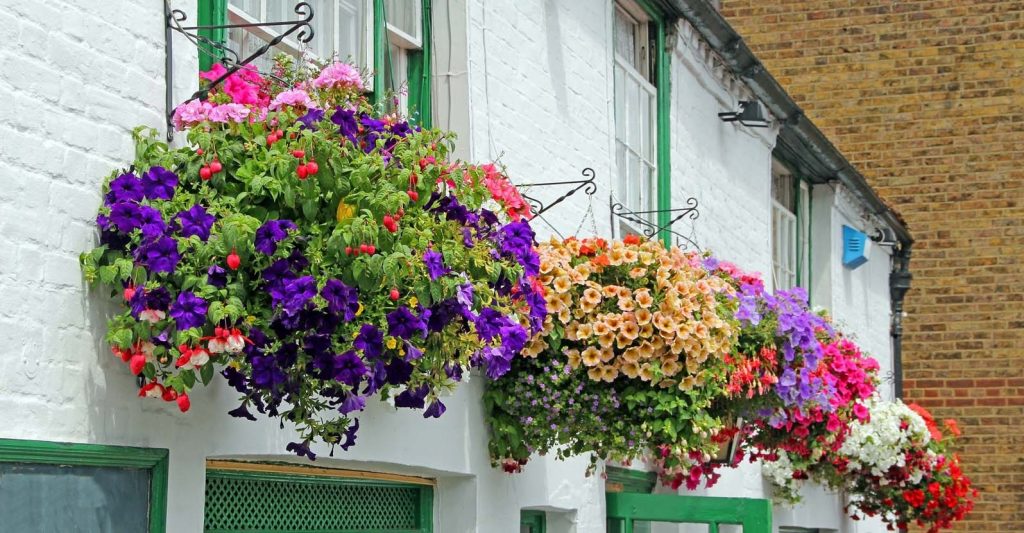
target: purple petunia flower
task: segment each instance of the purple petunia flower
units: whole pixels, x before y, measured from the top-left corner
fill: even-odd
[[[271,255],[277,250],[277,243],[283,240],[287,237],[287,230],[296,230],[296,226],[291,220],[269,220],[259,227],[255,233],[254,242],[256,250],[266,255]]]
[[[445,405],[439,400],[434,400],[427,408],[424,413],[423,418],[439,418],[446,410]]]
[[[112,205],[110,209],[109,222],[119,231],[123,233],[129,233],[133,230],[138,228],[142,225],[140,208],[139,204],[132,202],[120,202]]]
[[[468,308],[473,306],[474,286],[470,283],[467,282],[459,286],[456,293],[456,298],[459,303]]]
[[[169,313],[174,319],[178,329],[183,330],[202,326],[206,322],[207,302],[203,299],[190,291],[183,291],[178,296],[176,300],[171,306]]]
[[[327,301],[329,312],[342,315],[342,319],[348,321],[354,318],[359,306],[358,295],[358,289],[351,287],[336,279],[329,279],[325,284],[321,292],[321,296]]]
[[[171,171],[159,166],[153,166],[142,177],[142,181],[145,197],[149,199],[162,199],[169,200],[173,198],[178,181],[178,177]]]
[[[356,135],[358,132],[358,123],[356,122],[354,110],[338,107],[332,115],[331,120],[334,124],[338,125],[339,133],[349,139],[355,144],[357,140]]]
[[[144,195],[144,190],[142,182],[139,178],[132,174],[128,173],[121,175],[110,182],[110,189],[106,197],[106,202],[110,204],[122,202],[136,202],[142,200]]]
[[[360,424],[358,419],[354,419],[352,424],[344,431],[344,440],[339,443],[339,446],[344,450],[348,450],[348,448],[355,444],[356,437]]]
[[[256,417],[252,415],[249,411],[247,407],[247,402],[243,402],[239,407],[235,409],[227,412],[231,417],[243,418],[252,421],[257,421]]]
[[[303,129],[307,129],[316,130],[316,124],[323,120],[325,113],[323,109],[310,108],[305,114],[297,119],[297,122],[301,123]]]
[[[353,351],[349,350],[335,357],[334,364],[334,379],[352,387],[357,387],[369,370],[358,355]]]
[[[426,335],[426,325],[422,319],[413,314],[407,307],[403,306],[387,315],[390,335],[404,339],[408,339],[417,334],[424,336]]]
[[[410,363],[402,359],[395,358],[386,365],[386,383],[393,385],[401,385],[407,383],[412,375],[413,367]]]
[[[383,352],[383,335],[377,327],[371,324],[363,324],[353,344],[355,348],[362,350],[365,356],[372,359],[379,358]]]
[[[444,258],[442,254],[433,250],[426,250],[423,255],[423,261],[427,268],[431,280],[435,280],[451,271],[444,264],[443,260]]]
[[[166,228],[166,224],[162,217],[161,213],[155,208],[148,206],[140,206],[139,211],[139,221],[141,225],[141,231],[143,236],[147,239],[154,239],[164,234]]]
[[[408,408],[422,409],[425,404],[425,398],[429,390],[427,386],[423,385],[415,389],[407,389],[395,397],[395,407]]]
[[[298,457],[305,456],[311,460],[315,460],[316,454],[310,450],[309,441],[300,442],[292,442],[286,445],[286,450],[295,453]]]
[[[315,279],[311,276],[304,276],[286,282],[281,292],[279,300],[286,312],[292,314],[296,313],[306,305],[317,293]]]
[[[352,393],[348,393],[338,410],[342,414],[348,414],[354,411],[360,411],[364,409],[366,404],[365,397]]]
[[[227,282],[227,275],[225,269],[217,265],[213,265],[208,268],[207,275],[207,283],[215,287],[222,288],[226,286]]]
[[[194,204],[189,210],[180,212],[176,216],[181,228],[180,232],[183,237],[197,236],[204,242],[209,238],[212,225],[215,221],[215,217],[207,212],[205,208],[198,204]]]
[[[155,272],[173,273],[180,259],[175,239],[165,236],[145,248],[144,254],[145,262],[149,269]]]

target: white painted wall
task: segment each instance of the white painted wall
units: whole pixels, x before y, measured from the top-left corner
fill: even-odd
[[[140,123],[163,128],[163,28],[161,3],[147,0],[116,0],[100,10],[86,0],[57,0],[41,3],[0,0],[0,25],[12,33],[0,53],[0,251],[0,412],[4,413],[0,437],[169,448],[171,459],[168,532],[201,531],[205,459],[210,458],[293,459],[282,452],[293,433],[269,420],[246,422],[225,415],[236,405],[235,395],[219,381],[192,394],[192,411],[182,415],[170,405],[137,400],[129,371],[102,342],[109,307],[103,294],[90,292],[81,277],[76,256],[95,245],[94,217],[102,177],[132,157],[129,130]],[[611,6],[606,0],[490,2],[482,0],[451,0],[438,10],[453,27],[444,63],[434,77],[447,79],[436,123],[456,128],[465,157],[478,161],[499,159],[518,183],[576,178],[585,166],[595,169],[600,187],[593,199],[579,194],[557,208],[539,226],[540,234],[573,234],[592,207],[580,234],[610,234],[608,201],[614,165]],[[478,376],[447,402],[448,412],[439,420],[425,420],[416,412],[397,412],[382,403],[369,405],[356,447],[330,458],[322,448],[316,464],[424,475],[437,478],[435,532],[517,532],[520,508],[547,509],[551,533],[604,532],[604,488],[600,477],[584,477],[586,459],[563,462],[537,457],[521,475],[509,476],[490,467],[480,398],[483,382]],[[768,273],[770,156],[775,130],[752,130],[719,122],[714,113],[733,108],[745,89],[715,75],[691,30],[682,24],[672,54],[672,197],[676,206],[692,195],[702,204],[694,227],[699,244],[748,269]],[[831,277],[828,304],[877,358],[887,352],[887,262],[877,249],[870,263],[851,273],[841,269],[838,244],[832,243],[822,262]],[[795,511],[776,510],[777,523],[847,530],[835,497],[815,492]],[[712,495],[764,497],[767,490],[755,466],[728,472]],[[196,56],[185,42],[177,42],[175,90],[179,101],[195,87]],[[837,235],[840,214],[821,218],[827,234]],[[195,0],[173,2],[194,17]],[[549,188],[536,195],[549,200],[561,193]],[[434,25],[439,39],[448,28]]]

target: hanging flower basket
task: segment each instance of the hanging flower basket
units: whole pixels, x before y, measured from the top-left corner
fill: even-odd
[[[476,366],[497,379],[544,321],[545,303],[527,279],[539,271],[526,206],[506,178],[495,167],[478,168],[448,161],[451,137],[368,105],[359,72],[344,63],[313,70],[284,63],[275,72],[286,85],[273,85],[254,71],[241,70],[203,100],[186,103],[173,114],[176,126],[187,132],[188,146],[175,149],[157,141],[152,132],[136,131],[136,158],[130,169],[113,173],[103,183],[103,203],[97,219],[102,245],[81,256],[86,279],[112,289],[122,308],[109,322],[107,336],[114,353],[145,381],[139,395],[175,402],[183,412],[190,407],[189,391],[221,374],[242,399],[230,415],[254,421],[259,416],[276,417],[299,434],[288,450],[314,459],[310,444],[317,440],[346,449],[355,442],[359,413],[373,396],[392,400],[396,407],[423,409],[425,417],[438,417],[446,410],[442,400]]]

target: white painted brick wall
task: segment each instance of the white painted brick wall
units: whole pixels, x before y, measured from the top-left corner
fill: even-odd
[[[203,461],[208,457],[288,458],[280,455],[292,433],[270,421],[250,423],[230,418],[224,413],[236,405],[235,394],[220,384],[193,392],[193,410],[183,416],[166,404],[137,400],[128,370],[110,355],[102,340],[110,305],[103,294],[88,291],[78,270],[77,255],[95,245],[94,217],[102,177],[131,160],[130,130],[140,123],[163,129],[163,28],[161,3],[148,0],[114,0],[101,6],[85,0],[51,0],[44,3],[0,0],[0,26],[10,33],[0,51],[0,329],[0,412],[4,413],[0,437],[164,447],[172,450],[168,531],[200,531],[203,499]],[[606,0],[491,2],[467,0],[464,42],[468,52],[470,130],[457,132],[475,161],[501,160],[516,183],[577,179],[585,166],[595,168],[599,190],[592,200],[579,193],[544,218],[566,236],[575,232],[588,207],[593,207],[597,234],[609,235],[608,200],[614,166],[611,7]],[[368,409],[358,445],[349,452],[319,459],[318,464],[400,471],[438,477],[438,532],[515,532],[520,507],[552,510],[551,533],[604,531],[604,497],[601,479],[583,477],[584,462],[537,459],[520,476],[510,477],[489,467],[480,399],[482,380],[476,379],[448,402],[448,413],[437,422],[375,404]],[[719,122],[714,113],[734,106],[736,97],[721,87],[685,40],[680,39],[672,55],[672,198],[677,206],[690,194],[700,199],[701,218],[694,223],[700,244],[750,270],[770,271],[768,189],[773,130],[753,131]],[[848,282],[853,288],[835,312],[879,347],[879,310],[888,305],[879,287],[885,269],[873,267]],[[730,471],[715,494],[761,496],[766,490],[756,469]],[[178,101],[195,87],[196,56],[185,42],[176,42],[175,88]],[[554,188],[535,191],[538,197],[549,201],[563,192]],[[194,15],[195,1],[180,0],[173,4]],[[836,526],[837,512],[813,523]],[[824,494],[811,497],[820,506],[836,503]],[[594,232],[588,221],[579,233]],[[541,235],[554,231],[540,223]]]

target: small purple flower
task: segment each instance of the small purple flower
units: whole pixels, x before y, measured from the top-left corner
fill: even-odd
[[[178,177],[171,171],[159,166],[153,166],[142,177],[142,183],[146,199],[162,199],[169,200],[173,198],[178,181]]]
[[[239,407],[235,409],[228,412],[229,415],[233,417],[242,418],[252,421],[257,421],[256,417],[251,414],[247,408],[247,403],[243,402]]]
[[[140,227],[142,223],[141,219],[140,206],[134,202],[120,202],[112,205],[110,209],[109,223],[112,223],[117,230],[123,233],[129,233],[133,230]]]
[[[339,445],[343,450],[348,450],[348,448],[355,444],[356,436],[360,426],[359,420],[355,418],[344,433],[344,441],[340,442]]]
[[[339,133],[347,138],[356,144],[356,135],[358,132],[358,123],[356,122],[354,110],[338,107],[332,115],[331,120],[334,124],[338,125]]]
[[[323,120],[325,114],[322,109],[310,108],[305,114],[297,119],[297,122],[301,123],[303,128],[315,130],[316,128],[316,124]]]
[[[198,236],[204,243],[209,238],[211,228],[215,220],[214,216],[209,214],[201,205],[195,204],[189,210],[180,212],[176,216],[181,228],[181,235],[185,237]]]
[[[365,356],[372,359],[379,358],[383,352],[383,335],[377,327],[371,324],[363,324],[353,344],[355,348],[362,350]]]
[[[446,410],[445,405],[439,400],[434,400],[427,408],[424,413],[423,418],[439,418]]]
[[[271,255],[277,250],[277,243],[283,240],[287,237],[287,231],[297,229],[296,225],[290,220],[269,220],[256,230],[254,241],[256,250],[266,255]]]
[[[403,306],[386,315],[389,327],[389,335],[404,339],[408,339],[418,334],[422,336],[426,336],[426,325],[422,318],[415,316],[407,307]]]
[[[338,410],[342,414],[348,414],[355,411],[360,411],[364,409],[366,404],[365,397],[352,393],[348,393]]]
[[[334,366],[335,370],[334,379],[356,388],[368,371],[364,363],[355,352],[350,350],[335,357]]]
[[[317,293],[315,279],[311,276],[305,276],[286,282],[283,288],[281,302],[286,312],[292,314],[296,313],[304,307]]]
[[[159,239],[154,243],[146,247],[144,253],[146,265],[154,272],[173,273],[180,259],[175,239],[166,236]]]
[[[140,206],[139,211],[139,221],[141,225],[141,231],[143,236],[147,239],[154,239],[164,234],[166,228],[166,224],[159,210],[149,206]]]
[[[106,197],[107,203],[111,204],[121,202],[137,202],[143,199],[144,191],[142,181],[133,174],[127,173],[121,175],[110,182],[110,189]]]
[[[433,250],[426,250],[423,255],[423,261],[427,268],[431,280],[435,280],[451,271],[444,264],[442,254]]]
[[[217,265],[213,265],[208,268],[207,275],[207,283],[215,287],[222,288],[226,286],[227,282],[227,275],[225,269]]]
[[[428,392],[428,387],[424,385],[416,389],[407,389],[395,397],[395,406],[402,408],[411,408],[422,409],[425,404],[425,398]]]
[[[456,293],[456,298],[459,303],[465,307],[471,308],[473,304],[474,288],[472,284],[467,282],[459,286]]]
[[[310,450],[309,441],[300,442],[292,442],[286,445],[286,450],[295,453],[298,457],[305,456],[311,460],[315,460],[316,454]]]
[[[359,306],[358,297],[358,290],[345,284],[339,280],[335,279],[329,279],[325,284],[321,292],[321,296],[327,301],[330,313],[341,314],[343,319],[347,321],[353,319]]]
[[[206,322],[207,302],[190,291],[183,291],[178,296],[175,302],[171,306],[169,313],[174,319],[178,329],[183,330],[191,328],[200,327]]]

